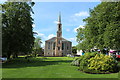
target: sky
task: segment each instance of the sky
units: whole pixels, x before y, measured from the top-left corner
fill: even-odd
[[[59,15],[59,11],[61,14],[62,30],[62,36],[66,39],[72,42],[72,46],[74,46],[78,44],[76,41],[76,34],[77,36],[76,28],[77,30],[80,26],[82,29],[85,24],[85,22],[83,22],[83,19],[87,18],[89,15],[89,9],[93,9],[95,7],[99,4],[101,3],[99,2],[35,2],[35,4],[33,8],[34,14],[32,14],[33,20],[34,18],[33,31],[38,33],[39,34],[34,36],[37,37],[41,37],[42,41],[42,45],[40,46],[44,47],[45,45],[45,41],[51,38],[56,36],[57,28],[57,20]]]
[[[68,2],[65,0],[65,2],[61,2],[61,0],[58,0],[58,2],[53,2],[50,0],[52,2],[47,2],[47,0],[39,2],[38,0],[35,0],[35,4],[32,8],[34,12],[34,14],[31,14],[33,19],[34,19],[33,30],[33,31],[38,33],[38,34],[33,36],[37,37],[41,37],[42,41],[42,42],[41,46],[44,47],[45,45],[45,41],[51,38],[56,36],[57,28],[57,24],[59,13],[60,11],[61,15],[62,29],[62,37],[72,42],[72,46],[74,46],[78,44],[76,40],[77,32],[76,30],[81,27],[82,28],[87,23],[83,22],[83,20],[84,19],[88,17],[89,17],[89,9],[95,9],[93,8],[97,6],[97,5],[101,3],[100,1],[96,0],[90,0],[92,1],[86,0],[86,3],[84,0],[79,1],[81,2],[73,2],[73,0],[70,1],[72,2]],[[1,0],[0,3],[2,3],[6,0]]]

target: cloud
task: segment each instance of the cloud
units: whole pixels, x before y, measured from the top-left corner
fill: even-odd
[[[49,39],[56,36],[57,35],[51,34],[49,35],[48,35],[47,39]]]
[[[42,38],[42,39],[46,39],[47,37],[46,38],[45,34],[41,33],[40,32],[36,30],[37,31],[33,31],[37,33],[35,36],[36,38],[38,36]]]
[[[58,21],[54,21],[53,23],[58,24]]]
[[[45,47],[45,41],[42,41],[41,47],[44,49]]]
[[[69,30],[71,29],[66,29],[67,32],[71,31]]]
[[[35,26],[35,24],[32,24],[33,29]]]
[[[83,27],[85,26],[81,25],[79,26],[75,28],[74,27],[74,32],[77,32],[77,29],[81,28],[85,28]]]
[[[74,16],[89,16],[89,13],[85,11],[81,11],[83,12],[75,13]]]
[[[44,36],[44,34],[39,32],[39,30],[38,32],[37,30],[33,32],[38,33],[35,35],[42,37],[40,36]]]
[[[40,33],[38,33],[38,36],[42,36],[40,37],[46,36],[44,34]]]
[[[76,41],[76,37],[72,38],[67,39],[73,42],[74,41]]]
[[[84,18],[89,16],[89,13],[86,11],[80,11],[82,12],[75,13],[69,17],[71,17],[72,18],[68,21],[72,22],[74,22],[72,21],[79,23],[77,22],[82,21],[82,20],[83,16]],[[80,18],[81,16],[82,18]]]

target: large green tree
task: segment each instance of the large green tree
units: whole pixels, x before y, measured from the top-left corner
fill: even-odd
[[[83,20],[84,21],[86,22],[86,26],[85,24],[84,29],[79,28],[78,30],[77,39],[77,40],[79,43],[78,45],[79,49],[83,49],[84,48],[89,49],[94,47],[95,46],[100,49],[103,49],[105,47],[111,49],[120,49],[120,2],[103,2],[101,3],[93,9],[90,9],[90,16]]]
[[[31,16],[31,15],[33,12],[32,7],[34,4],[34,2],[4,2],[6,3],[2,4],[2,47],[3,55],[5,55],[6,54],[8,59],[9,59],[11,55],[15,55],[16,58],[19,53],[24,53],[26,54],[31,52],[32,50],[33,45],[34,41],[33,32],[32,28],[33,20]]]

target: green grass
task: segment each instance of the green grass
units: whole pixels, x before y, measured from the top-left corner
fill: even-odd
[[[29,62],[25,59],[22,57],[17,59],[10,61],[12,62],[6,63],[3,64],[2,73],[2,77],[5,78],[118,78],[118,73],[106,74],[89,74],[78,71],[78,67],[74,66],[71,66],[70,64],[73,59],[72,57],[44,57],[30,58],[30,62]]]

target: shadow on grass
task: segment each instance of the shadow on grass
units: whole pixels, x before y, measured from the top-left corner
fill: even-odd
[[[44,57],[42,58],[31,58],[27,59],[23,58],[18,58],[14,59],[2,64],[2,68],[17,68],[30,67],[36,67],[41,66],[54,65],[60,64],[63,63],[61,64],[68,63],[72,62],[72,60],[61,60],[57,59],[59,60],[55,60],[49,61],[52,59],[49,60],[48,58]]]

